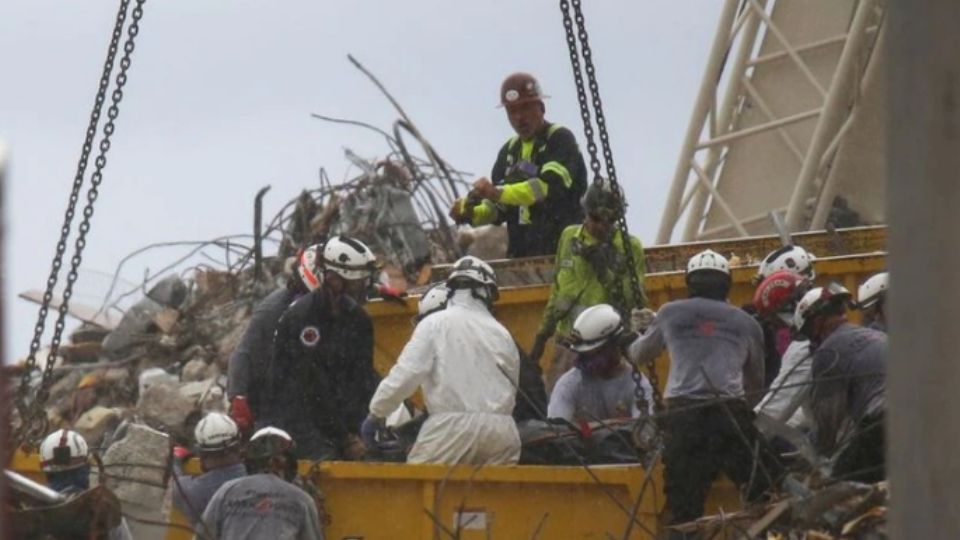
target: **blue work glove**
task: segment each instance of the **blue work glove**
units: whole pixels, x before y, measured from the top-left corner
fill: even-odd
[[[385,427],[385,419],[377,417],[369,414],[360,427],[360,435],[365,446],[369,449],[374,448],[376,445],[377,434]]]

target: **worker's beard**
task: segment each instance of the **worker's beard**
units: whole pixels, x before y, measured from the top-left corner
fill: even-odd
[[[607,377],[613,374],[620,362],[620,356],[617,350],[605,350],[590,354],[580,354],[573,364],[586,375],[596,377]]]

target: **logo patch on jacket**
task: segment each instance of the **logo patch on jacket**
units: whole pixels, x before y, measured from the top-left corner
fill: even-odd
[[[308,326],[303,328],[300,334],[300,340],[303,345],[309,347],[314,347],[320,342],[321,336],[319,328],[312,326]]]

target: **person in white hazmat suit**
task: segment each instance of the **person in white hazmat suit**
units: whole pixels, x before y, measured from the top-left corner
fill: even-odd
[[[450,292],[446,308],[420,321],[391,371],[381,382],[370,403],[369,414],[360,431],[366,441],[374,441],[376,433],[383,428],[385,418],[420,386],[430,414],[408,456],[408,463],[467,464],[514,464],[519,460],[521,444],[518,431],[511,415],[514,407],[520,367],[520,353],[510,333],[490,314],[490,307],[498,298],[496,276],[492,268],[478,257],[466,256],[457,261],[447,281]]]

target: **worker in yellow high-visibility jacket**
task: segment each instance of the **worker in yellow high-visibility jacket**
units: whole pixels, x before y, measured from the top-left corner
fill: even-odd
[[[555,334],[561,338],[568,336],[575,320],[585,309],[600,304],[611,304],[621,313],[630,314],[632,327],[640,331],[653,313],[638,304],[632,291],[630,272],[634,273],[642,285],[645,274],[645,260],[642,244],[636,237],[630,236],[634,265],[629,267],[624,250],[624,239],[617,227],[617,220],[623,211],[620,199],[606,182],[592,184],[582,199],[582,207],[585,217],[582,224],[569,226],[563,231],[559,241],[555,264],[555,279],[531,355],[536,361],[541,357],[547,340]],[[548,391],[560,375],[569,368],[575,355],[560,345],[551,365],[547,370],[546,382]]]
[[[476,181],[469,196],[455,201],[450,215],[458,223],[476,226],[506,223],[508,231],[508,258],[554,254],[563,229],[569,225],[579,223],[583,216],[578,202],[586,188],[586,167],[573,133],[568,129],[545,120],[544,96],[536,79],[527,73],[515,73],[506,78],[501,87],[500,101],[516,134],[503,145],[493,167],[490,179],[481,178]]]

